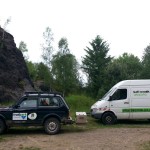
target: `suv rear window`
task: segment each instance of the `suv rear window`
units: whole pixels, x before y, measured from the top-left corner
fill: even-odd
[[[39,100],[39,106],[60,106],[60,102],[59,97],[41,97]]]

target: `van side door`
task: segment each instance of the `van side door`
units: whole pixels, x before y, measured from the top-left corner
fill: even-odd
[[[130,108],[131,114],[131,118],[134,119],[150,119],[150,86],[132,86],[131,89],[131,110]]]
[[[114,112],[116,115],[118,120],[119,119],[129,119],[130,115],[130,108],[129,110],[130,105],[129,96],[129,92],[127,87],[122,87],[118,89],[116,89],[116,90],[112,95],[110,101],[110,110]]]

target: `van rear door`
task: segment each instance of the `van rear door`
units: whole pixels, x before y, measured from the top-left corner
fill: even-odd
[[[117,117],[117,119],[129,119],[130,115],[130,108],[129,110],[130,106],[129,91],[128,87],[120,87],[117,89],[116,90],[111,97],[110,106],[110,110],[114,112]]]

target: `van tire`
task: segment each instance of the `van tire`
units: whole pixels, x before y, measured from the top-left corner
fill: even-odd
[[[116,120],[116,116],[112,113],[111,112],[107,112],[103,114],[101,119],[103,124],[106,125],[110,125],[115,124]]]
[[[44,124],[45,132],[50,135],[52,135],[56,134],[60,131],[61,125],[59,120],[55,118],[48,118],[45,122]]]
[[[6,131],[6,126],[4,121],[1,119],[0,120],[0,134],[4,133],[5,129]]]

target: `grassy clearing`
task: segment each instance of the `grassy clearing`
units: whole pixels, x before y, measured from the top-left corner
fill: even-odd
[[[98,120],[91,118],[91,116],[89,116],[87,117],[88,123],[85,125],[76,125],[76,124],[64,126],[63,127],[62,129],[67,131],[65,132],[82,132],[87,130],[91,130],[99,128],[121,128],[125,127],[132,128],[140,128],[144,127],[150,128],[150,122],[146,120],[135,121],[133,120],[128,120],[118,121],[117,124],[113,125],[104,125]],[[70,115],[71,115],[74,120],[75,118],[75,112],[90,112],[91,105],[93,105],[96,101],[96,100],[91,98],[84,95],[69,95],[71,96],[67,96],[65,99],[70,108]],[[21,131],[19,132],[22,132],[22,131],[27,129],[32,131],[33,133],[34,131],[34,127],[33,129],[21,127],[19,128]],[[7,103],[1,104],[7,106],[9,105],[12,105],[12,102]],[[0,137],[0,141],[4,139],[3,138],[1,139]],[[37,132],[37,129],[35,129],[35,132]],[[40,129],[39,131],[40,133],[42,129]],[[18,130],[17,128],[18,132],[20,131]]]
[[[87,117],[88,121],[87,125],[84,126],[86,127],[82,129],[86,130],[100,128],[121,128],[125,127],[134,128],[139,128],[146,127],[150,128],[150,121],[146,120],[120,120],[114,125],[104,125],[98,120],[94,119],[89,116]],[[75,120],[75,112],[90,112],[90,109],[92,105],[97,101],[89,97],[87,97],[83,95],[71,95],[67,97],[66,96],[66,100],[70,108],[71,115]],[[75,131],[75,127],[77,131],[80,130],[80,127],[78,130],[78,126],[77,125],[73,127]]]
[[[95,100],[89,97],[82,95],[71,95],[67,97],[66,96],[66,101],[70,108],[70,109],[71,114],[74,118],[75,112],[90,112],[90,109],[91,105],[95,103]]]
[[[100,121],[90,117],[89,115],[87,118],[88,122],[87,124],[83,124],[79,125],[79,124],[68,125],[62,126],[62,132],[65,133],[70,132],[68,133],[80,132],[84,132],[97,129],[104,129],[108,128],[106,129],[117,128],[150,128],[150,122],[146,120],[121,120],[116,123],[117,124],[111,125],[103,125]]]
[[[85,125],[75,125],[77,124],[67,126],[63,126],[63,128],[65,131],[66,132],[84,132],[84,131],[96,129],[101,128],[135,128],[141,128],[145,127],[150,128],[150,122],[146,120],[121,120],[116,123],[117,124],[111,125],[103,125],[100,121],[95,119],[90,116],[87,117],[88,123]],[[70,108],[71,115],[75,120],[75,112],[90,112],[90,109],[92,105],[97,101],[89,97],[87,97],[83,95],[71,95],[67,97],[66,96],[66,100]]]

